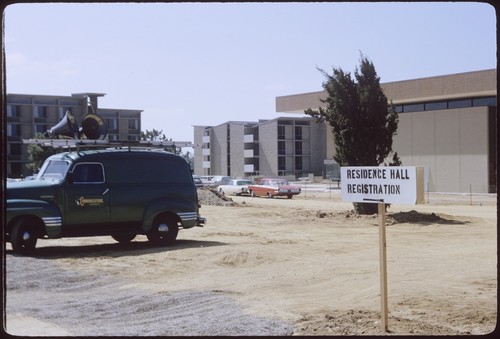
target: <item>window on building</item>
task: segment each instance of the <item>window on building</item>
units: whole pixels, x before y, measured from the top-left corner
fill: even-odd
[[[7,116],[10,117],[20,117],[20,111],[19,106],[15,105],[7,105]]]
[[[21,144],[17,143],[11,143],[9,148],[10,150],[10,155],[20,156],[21,154]]]
[[[298,140],[302,140],[302,127],[300,126],[295,126],[295,139]]]
[[[106,120],[105,118],[107,128],[110,130],[117,130],[118,128],[118,122],[116,118],[107,118]]]
[[[433,110],[438,110],[447,109],[448,105],[447,101],[444,101],[440,102],[433,102],[425,103],[425,109],[426,111]]]
[[[285,155],[285,141],[281,140],[279,140],[278,143],[278,154],[281,155]]]
[[[295,158],[295,170],[302,170],[303,163],[302,161],[302,157],[298,156],[296,157]]]
[[[47,106],[36,106],[35,113],[35,117],[38,118],[46,118],[47,116]]]
[[[7,135],[10,136],[21,136],[21,126],[18,124],[7,124]]]
[[[296,141],[295,144],[295,154],[300,155],[304,154],[302,153],[303,149],[302,150],[303,143],[300,141]]]
[[[137,130],[139,128],[138,125],[139,127],[138,120],[136,119],[128,119],[128,129],[131,130]]]
[[[415,112],[424,111],[424,104],[409,104],[403,106],[403,111],[406,113],[411,112]]]
[[[463,100],[450,100],[448,104],[448,108],[452,109],[456,108],[460,108],[471,107],[472,103],[472,100],[470,99],[465,99]]]
[[[279,125],[278,126],[278,139],[285,139],[285,126]]]
[[[285,157],[281,156],[279,157],[278,158],[278,170],[282,171],[286,169],[286,164]]]
[[[496,97],[485,97],[483,98],[474,98],[473,101],[473,106],[492,106],[496,107]]]

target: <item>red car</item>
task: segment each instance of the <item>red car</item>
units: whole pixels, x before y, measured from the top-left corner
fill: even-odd
[[[276,196],[286,196],[289,200],[295,195],[301,194],[301,188],[298,186],[290,185],[286,179],[281,179],[265,178],[260,180],[260,183],[255,185],[248,185],[248,189],[252,197],[261,196],[272,198]]]

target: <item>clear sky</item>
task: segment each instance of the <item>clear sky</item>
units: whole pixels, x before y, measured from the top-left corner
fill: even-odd
[[[275,112],[275,97],[285,95],[321,91],[324,78],[317,67],[330,73],[333,67],[352,73],[359,64],[361,53],[373,62],[382,83],[433,76],[496,68],[496,16],[494,7],[484,3],[473,2],[331,3],[206,3],[12,4],[5,9],[4,45],[6,58],[7,93],[59,95],[87,92],[107,93],[98,101],[101,108],[142,109],[142,130],[162,130],[167,137],[179,141],[193,141],[193,125],[215,126],[230,120],[249,120],[270,119],[285,115]]]

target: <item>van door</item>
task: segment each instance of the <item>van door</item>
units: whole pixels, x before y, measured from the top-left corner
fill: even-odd
[[[109,189],[106,184],[104,168],[102,164],[97,162],[82,162],[75,165],[72,171],[70,182],[66,183],[65,205],[66,209],[65,217],[63,221],[63,236],[105,235],[109,233],[110,209],[110,200]]]

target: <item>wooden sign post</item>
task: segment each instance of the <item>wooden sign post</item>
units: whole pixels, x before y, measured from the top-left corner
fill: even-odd
[[[381,304],[381,329],[384,333],[388,331],[388,310],[386,240],[386,213],[385,211],[386,203],[395,204],[417,204],[424,203],[424,175],[423,167],[411,167],[405,166],[395,167],[376,167],[355,166],[351,167],[341,167],[341,193],[343,201],[371,203],[378,203],[379,227],[380,286]]]
[[[386,247],[386,224],[385,203],[378,203],[379,229],[379,249],[380,271],[380,284],[381,306],[381,327],[382,331],[387,332],[388,330],[388,307],[387,284],[387,270]]]

